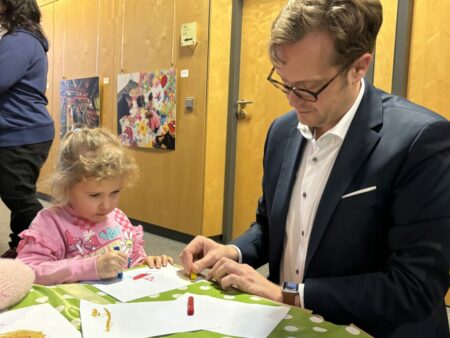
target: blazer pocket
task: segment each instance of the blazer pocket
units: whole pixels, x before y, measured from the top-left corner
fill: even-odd
[[[376,190],[377,188],[376,186],[372,186],[367,188],[362,189],[346,194],[341,197],[341,199],[343,199],[357,195],[363,194],[366,193]]]

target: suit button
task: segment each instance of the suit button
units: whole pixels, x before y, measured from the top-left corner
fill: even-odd
[[[302,194],[303,198],[306,198],[307,196],[306,192],[303,192]]]

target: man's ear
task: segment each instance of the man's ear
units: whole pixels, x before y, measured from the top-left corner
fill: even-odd
[[[365,53],[359,57],[354,63],[354,66],[352,74],[355,81],[360,81],[362,77],[366,74],[368,70],[373,57],[370,53]]]

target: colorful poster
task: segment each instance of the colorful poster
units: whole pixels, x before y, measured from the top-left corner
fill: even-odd
[[[61,120],[60,133],[61,137],[64,136],[67,131],[69,131],[84,127],[93,128],[98,127],[100,123],[100,110],[99,87],[99,77],[89,77],[91,78],[86,78],[66,80],[62,80],[60,93],[61,97]]]
[[[117,84],[117,120],[118,134],[123,144],[130,147],[135,147],[161,149],[175,149],[176,107],[176,70],[172,68],[167,70],[158,70],[150,72],[144,72],[124,74],[118,75]]]

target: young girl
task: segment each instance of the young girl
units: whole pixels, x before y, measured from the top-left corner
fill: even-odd
[[[52,192],[57,202],[55,206],[40,211],[29,228],[20,234],[21,240],[18,247],[18,258],[30,266],[36,274],[36,283],[48,285],[86,280],[97,280],[115,278],[125,267],[146,264],[152,267],[161,267],[173,262],[172,258],[165,255],[159,256],[147,256],[143,247],[143,231],[141,226],[134,227],[124,213],[117,208],[121,191],[125,184],[133,182],[137,172],[137,167],[132,159],[124,150],[118,139],[105,129],[91,129],[86,128],[68,132],[62,140],[55,174],[52,181]]]

